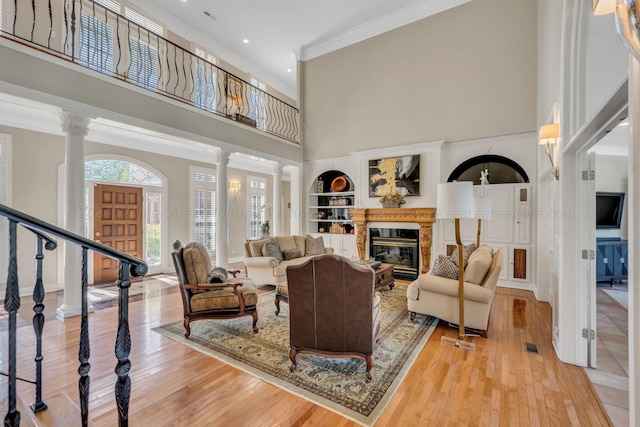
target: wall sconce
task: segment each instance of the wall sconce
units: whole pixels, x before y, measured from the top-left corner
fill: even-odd
[[[560,126],[558,123],[542,125],[539,130],[538,139],[538,143],[545,146],[546,153],[552,168],[555,179],[559,181],[559,168],[554,165],[553,158],[551,154],[551,145],[555,143],[559,137]]]
[[[599,16],[608,14],[614,12],[616,8],[616,0],[592,0],[592,6],[594,15]]]
[[[233,192],[233,196],[234,202],[237,198],[238,193],[241,188],[241,183],[237,182],[231,182],[230,184],[230,188]]]

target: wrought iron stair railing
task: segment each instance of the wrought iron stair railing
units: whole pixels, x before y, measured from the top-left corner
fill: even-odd
[[[37,49],[69,60],[79,65],[187,103],[198,108],[239,122],[299,144],[298,109],[212,63],[203,51],[197,55],[109,8],[121,7],[119,2],[100,0],[22,0],[8,1],[4,0],[4,27],[0,22],[0,35]]]
[[[36,280],[33,293],[34,309],[33,325],[36,339],[35,372],[35,380],[23,380],[35,384],[35,399],[30,408],[35,412],[48,409],[42,398],[42,336],[44,324],[44,289],[42,277],[43,249],[51,251],[56,249],[58,243],[49,236],[55,236],[71,244],[79,246],[82,250],[81,281],[82,302],[79,350],[79,398],[81,417],[83,426],[88,425],[88,410],[90,378],[89,373],[91,368],[89,362],[90,351],[88,313],[88,280],[87,271],[89,250],[114,259],[119,262],[119,276],[116,282],[119,292],[119,317],[115,346],[115,353],[117,360],[115,371],[117,375],[115,387],[115,394],[120,426],[128,426],[128,414],[131,386],[129,374],[131,363],[129,359],[131,340],[128,319],[128,299],[130,283],[130,276],[141,277],[147,273],[148,267],[144,261],[114,249],[0,204],[0,217],[8,218],[8,270],[4,303],[4,309],[8,315],[8,372],[4,373],[8,378],[8,411],[4,418],[4,426],[18,426],[20,422],[20,414],[16,406],[17,395],[16,391],[17,375],[17,314],[21,304],[18,271],[17,230],[19,226],[32,233],[36,240]]]

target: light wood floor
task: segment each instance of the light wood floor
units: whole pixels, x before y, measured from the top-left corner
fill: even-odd
[[[561,363],[555,356],[551,344],[551,313],[548,304],[536,302],[531,292],[498,288],[494,300],[488,339],[472,338],[478,347],[475,352],[440,344],[441,336],[456,337],[458,331],[440,323],[376,425],[381,426],[479,425],[483,426],[578,425],[589,426],[610,425],[582,369]],[[179,294],[172,289],[147,296],[130,304],[132,397],[130,407],[131,426],[144,426],[351,426],[356,424],[330,411],[151,331],[153,327],[181,319],[182,307]],[[117,323],[117,306],[99,310],[90,315],[91,345],[90,419],[97,426],[117,426],[113,392],[116,361],[113,348]],[[54,319],[56,296],[48,294],[45,326],[44,399],[62,391],[77,399],[79,318],[69,319],[63,323]],[[19,376],[33,378],[33,335],[31,326],[32,302],[26,297],[21,308],[19,334]],[[33,401],[33,385],[19,384],[18,393],[27,404]],[[540,355],[524,352],[524,341],[539,345]],[[6,371],[6,346],[2,345],[0,369]],[[6,342],[6,331],[1,328],[0,342]]]

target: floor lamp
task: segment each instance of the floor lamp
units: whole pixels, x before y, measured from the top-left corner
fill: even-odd
[[[458,288],[459,308],[459,334],[456,340],[446,337],[441,338],[441,343],[471,350],[475,350],[475,344],[464,341],[465,332],[464,321],[464,280],[463,247],[460,235],[460,219],[467,218],[475,218],[474,207],[473,186],[472,182],[455,182],[443,183],[437,185],[437,218],[442,219],[454,219],[456,240],[458,251],[458,278],[459,284]]]

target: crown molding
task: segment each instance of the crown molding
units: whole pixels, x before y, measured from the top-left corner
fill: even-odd
[[[466,3],[473,0],[421,0],[355,27],[344,31],[336,35],[326,39],[317,40],[301,47],[298,51],[294,52],[299,60],[304,61],[309,60],[386,32],[411,23],[445,11]]]

